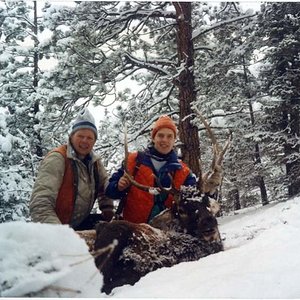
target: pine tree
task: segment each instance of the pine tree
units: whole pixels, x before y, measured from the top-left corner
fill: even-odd
[[[195,65],[193,43],[193,30],[207,22],[193,22],[192,17],[197,16],[197,21],[207,14],[207,4],[198,3],[138,2],[81,2],[74,7],[57,10],[52,6],[49,22],[53,31],[52,45],[61,53],[59,59],[59,66],[53,73],[53,79],[56,87],[64,88],[65,105],[71,110],[71,106],[76,107],[80,101],[86,104],[90,103],[99,104],[103,103],[109,94],[113,97],[112,101],[120,103],[119,109],[115,116],[121,133],[125,122],[133,136],[135,131],[148,132],[151,124],[150,120],[155,120],[160,114],[179,115],[180,146],[183,158],[201,178],[201,173],[198,162],[200,155],[197,128],[191,124],[192,114],[191,103],[196,100],[196,93],[194,73]],[[135,82],[134,89],[127,88],[119,92],[118,87],[125,79]],[[69,30],[62,31],[62,25]],[[56,103],[62,100],[57,98]],[[115,141],[119,139],[112,137]]]
[[[0,129],[1,138],[4,142],[0,151],[1,158],[0,163],[0,193],[1,203],[5,203],[1,208],[1,221],[14,220],[28,217],[28,202],[37,161],[42,157],[42,151],[40,133],[40,125],[38,117],[40,112],[39,101],[39,97],[37,90],[39,77],[38,62],[38,42],[37,38],[38,28],[38,23],[35,4],[32,6],[25,1],[3,1],[1,8],[1,44],[0,55],[1,59],[0,82],[1,86],[0,97],[0,104],[2,124]]]
[[[286,169],[286,178],[284,181],[288,192],[288,196],[292,197],[300,192],[300,168],[299,145],[298,141],[300,125],[299,114],[300,94],[299,83],[300,76],[299,69],[300,64],[299,60],[300,42],[299,19],[300,7],[299,3],[293,2],[289,3],[281,2],[279,3],[270,3],[263,6],[259,27],[260,29],[259,34],[263,39],[265,43],[263,50],[265,62],[261,72],[261,76],[265,94],[269,96],[266,100],[266,107],[265,111],[268,116],[269,129],[271,133],[270,137],[272,142],[270,149],[273,153],[274,160],[279,164],[284,164]],[[282,181],[282,177],[277,177],[277,181]]]
[[[268,203],[266,187],[264,180],[266,170],[261,161],[261,153],[257,141],[256,134],[259,130],[258,113],[253,114],[253,103],[257,103],[258,88],[259,82],[251,73],[249,68],[252,62],[255,45],[252,37],[257,25],[255,13],[251,12],[244,13],[237,3],[226,2],[221,4],[220,8],[210,13],[210,18],[214,28],[210,37],[210,44],[204,45],[196,58],[199,63],[196,74],[197,84],[199,88],[199,96],[196,105],[204,111],[222,142],[226,137],[226,128],[230,128],[234,137],[230,152],[225,160],[225,177],[223,189],[227,193],[221,193],[225,200],[224,206],[234,210],[251,205],[260,201],[256,186],[260,187],[262,204]],[[200,139],[205,141],[205,135]],[[205,154],[205,160],[210,161]]]

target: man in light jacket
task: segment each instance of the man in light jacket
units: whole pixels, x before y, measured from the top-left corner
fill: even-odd
[[[30,202],[30,211],[31,217],[34,222],[62,224],[69,224],[73,229],[80,230],[92,229],[99,220],[110,221],[114,214],[113,209],[113,201],[103,194],[108,183],[108,176],[99,156],[92,151],[97,138],[97,131],[94,118],[88,110],[84,109],[79,114],[73,124],[68,143],[57,148],[49,152],[41,163],[37,177],[34,186]],[[101,214],[91,214],[91,211],[97,198]]]

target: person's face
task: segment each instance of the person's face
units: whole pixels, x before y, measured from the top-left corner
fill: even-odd
[[[96,138],[94,132],[90,129],[79,129],[70,137],[72,145],[80,158],[83,158],[92,151],[94,145],[96,141]]]
[[[162,154],[167,154],[172,150],[175,143],[175,136],[174,131],[168,128],[163,128],[159,130],[158,130],[156,134],[153,139],[154,147],[156,150]]]

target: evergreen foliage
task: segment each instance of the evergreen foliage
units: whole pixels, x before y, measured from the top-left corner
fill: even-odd
[[[300,32],[299,27],[300,23],[299,19],[300,7],[299,3],[295,2],[290,3],[270,3],[263,6],[260,18],[260,23],[258,34],[263,38],[265,45],[264,52],[264,63],[261,72],[262,87],[265,94],[269,96],[266,101],[267,103],[265,110],[267,120],[269,125],[268,129],[270,139],[269,144],[271,157],[280,165],[285,166],[285,179],[282,174],[277,181],[283,179],[286,186],[289,198],[300,193],[300,169],[299,142],[300,118],[299,120],[300,88],[299,82],[300,76],[299,70]]]
[[[219,135],[220,141],[226,137],[221,120],[233,131],[234,141],[227,159],[225,167],[226,177],[223,187],[224,192],[221,196],[226,199],[226,206],[236,209],[260,202],[264,204],[268,203],[264,181],[264,177],[266,170],[261,161],[256,135],[260,130],[260,114],[258,109],[254,112],[253,107],[258,105],[257,98],[259,83],[249,68],[253,62],[253,53],[255,49],[252,36],[257,24],[255,15],[250,12],[246,13],[250,17],[239,19],[243,15],[238,3],[221,3],[221,9],[211,15],[217,25],[210,37],[210,50],[206,57],[202,53],[198,53],[197,60],[201,64],[197,69],[197,85],[199,89],[199,99],[198,104],[203,112],[210,118],[215,130]],[[202,161],[210,161],[209,155]],[[261,193],[257,193],[257,186],[261,188]],[[221,26],[226,23],[226,26]]]
[[[2,141],[0,151],[0,194],[1,208],[0,221],[16,220],[28,217],[28,201],[31,191],[32,183],[35,172],[36,165],[36,161],[41,158],[42,154],[41,150],[40,129],[38,117],[39,109],[39,96],[36,90],[35,80],[38,75],[37,71],[34,67],[34,58],[37,54],[37,50],[34,46],[37,40],[36,31],[36,25],[33,17],[33,6],[24,1],[3,1],[0,10],[1,17],[0,30],[1,30],[0,61],[1,66],[0,75],[0,83],[1,87],[0,94],[0,118],[1,122],[0,131],[0,138]]]

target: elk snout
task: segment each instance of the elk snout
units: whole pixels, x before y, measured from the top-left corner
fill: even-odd
[[[220,241],[220,235],[218,230],[218,226],[216,218],[212,216],[210,216],[201,220],[199,228],[200,233],[204,239],[205,240],[209,242],[214,241]]]

